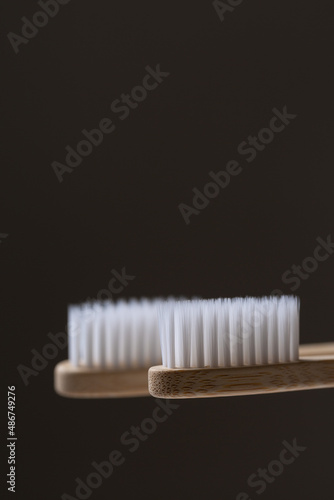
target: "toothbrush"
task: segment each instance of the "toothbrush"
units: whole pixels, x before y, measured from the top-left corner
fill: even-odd
[[[69,350],[69,360],[60,362],[55,368],[54,379],[55,391],[62,396],[77,398],[99,398],[149,396],[148,388],[147,373],[149,367],[161,362],[161,354],[157,320],[157,306],[160,300],[141,300],[121,301],[114,303],[109,301],[70,306],[68,312]]]
[[[159,324],[163,365],[151,367],[149,371],[149,390],[151,395],[158,398],[199,398],[261,394],[334,387],[334,343],[299,345],[299,298],[291,296],[276,297],[220,299],[173,302],[161,305],[159,309]]]

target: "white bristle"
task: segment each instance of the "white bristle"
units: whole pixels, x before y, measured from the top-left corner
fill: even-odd
[[[299,337],[299,298],[292,296],[275,297],[193,300],[173,301],[159,305],[159,330],[160,334],[163,366],[170,368],[192,368],[260,365],[298,361]]]
[[[75,366],[81,366],[109,370],[143,368],[161,363],[161,351],[158,330],[158,305],[162,304],[160,300],[144,300],[119,301],[115,303],[108,301],[69,306],[68,317],[69,323],[68,327],[69,341],[69,360]]]

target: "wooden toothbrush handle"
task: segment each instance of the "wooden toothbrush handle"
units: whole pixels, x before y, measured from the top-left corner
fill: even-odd
[[[334,354],[334,342],[327,342],[329,343],[324,343],[304,344],[300,345],[299,350],[299,356],[301,357],[318,356],[333,356]]]
[[[82,367],[74,367],[68,360],[60,362],[56,365],[54,373],[54,386],[55,390],[59,395],[71,398],[86,398],[90,399],[101,398],[117,398],[132,397],[149,396],[147,376],[147,368],[127,370],[108,371]]]
[[[282,364],[223,368],[183,369],[169,369],[162,366],[156,366],[149,369],[149,391],[152,396],[160,398],[180,399],[251,395],[334,387],[334,344],[318,345],[309,346],[301,346],[301,356],[299,361]]]

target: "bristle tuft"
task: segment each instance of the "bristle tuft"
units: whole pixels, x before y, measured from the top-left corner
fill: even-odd
[[[170,301],[159,306],[159,327],[161,343],[163,366],[170,368],[192,368],[258,365],[289,362],[298,360],[299,339],[299,298],[292,296],[284,296],[278,297],[274,297],[194,300]]]
[[[68,313],[69,351],[69,359],[74,366],[81,366],[93,368],[110,370],[119,369],[129,369],[149,367],[156,364],[161,364],[161,353],[158,329],[157,307],[162,301],[156,300],[141,299],[143,300],[120,301],[114,303],[110,301],[91,303],[70,306]]]

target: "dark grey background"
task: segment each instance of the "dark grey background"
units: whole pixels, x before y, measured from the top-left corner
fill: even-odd
[[[333,497],[333,394],[330,390],[251,397],[186,401],[132,454],[118,442],[124,432],[152,414],[154,399],[81,401],[61,399],[53,392],[53,366],[67,355],[64,349],[25,387],[16,367],[20,364],[30,366],[33,348],[40,352],[48,341],[47,334],[65,331],[67,303],[93,297],[110,282],[111,270],[125,268],[134,278],[119,296],[126,297],[181,295],[208,297],[269,294],[276,287],[289,294],[291,286],[282,282],[282,273],[314,253],[317,237],[334,236],[333,159],[333,79],[332,75],[333,11],[332,1],[244,1],[221,22],[211,2],[74,1],[60,7],[59,13],[15,54],[6,36],[11,31],[20,34],[23,15],[30,19],[39,8],[36,1],[16,0],[5,5],[1,20],[4,54],[2,83],[3,111],[0,232],[9,235],[0,243],[1,281],[4,287],[2,333],[7,374],[2,384],[17,386],[17,499],[60,499],[64,492],[74,495],[76,476],[84,479],[92,471],[91,462],[105,460],[112,449],[122,449],[127,461],[90,496],[95,499],[195,499],[214,498],[235,499],[239,491],[247,491],[251,498],[329,500]],[[209,171],[224,168],[228,160],[238,159],[237,148],[240,142],[269,124],[273,108],[284,108],[298,117],[250,164],[238,157],[244,169],[187,227],[178,211],[178,203],[191,203],[193,186],[201,189],[209,180]],[[103,117],[112,117],[111,102],[143,81],[146,65],[159,65],[171,75],[123,122],[114,116],[117,129],[59,184],[51,166],[53,160],[64,162],[66,144],[73,147],[82,139],[81,130],[95,128]],[[334,259],[332,255],[294,292],[301,297],[301,338],[304,342],[333,340],[333,281]],[[248,476],[278,457],[283,441],[295,439],[308,449],[259,495],[245,484]]]

